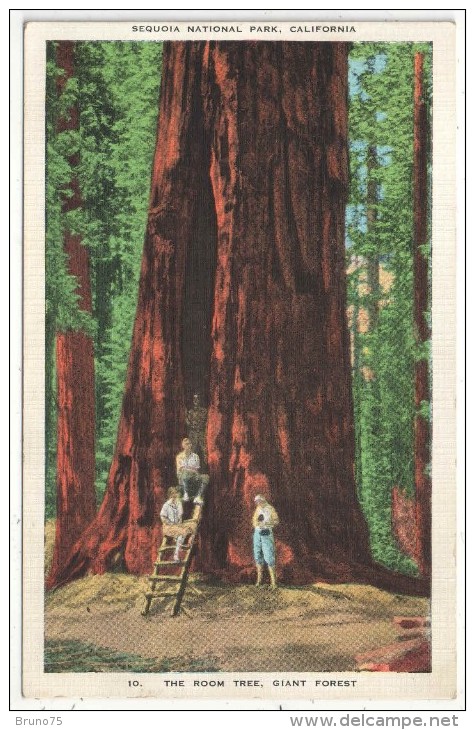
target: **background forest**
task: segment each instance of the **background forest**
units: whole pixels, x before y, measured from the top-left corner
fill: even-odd
[[[56,63],[54,43],[48,46],[47,81],[46,302],[46,518],[54,517],[56,500],[57,388],[55,353],[58,333],[82,329],[94,342],[96,432],[95,437],[97,502],[101,502],[115,445],[137,299],[139,273],[149,201],[150,179],[156,132],[162,48],[161,43],[105,42],[77,44],[75,74],[57,95],[59,69]],[[421,49],[425,56],[426,89],[431,93],[431,49],[429,45],[355,43],[349,60],[349,135],[351,184],[346,227],[348,324],[351,336],[356,449],[356,479],[359,499],[369,526],[372,552],[376,562],[408,574],[417,574],[416,564],[399,550],[392,530],[391,495],[395,485],[411,497],[414,491],[414,368],[417,361],[430,359],[428,346],[416,346],[414,334],[413,273],[414,269],[413,218],[414,52]],[[69,274],[63,242],[65,228],[79,237],[89,253],[93,311],[78,307],[77,281]],[[75,168],[82,203],[65,213],[63,196],[71,180],[71,159],[77,153]],[[74,105],[79,111],[78,128],[59,129],[57,120]],[[423,402],[421,416],[430,419],[429,402]]]

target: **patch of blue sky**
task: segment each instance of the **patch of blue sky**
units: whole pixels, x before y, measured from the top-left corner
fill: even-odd
[[[349,93],[350,97],[356,94],[361,94],[362,101],[369,99],[369,95],[361,89],[360,80],[361,73],[371,70],[372,73],[379,73],[383,71],[387,62],[387,57],[384,53],[380,53],[375,56],[370,70],[368,66],[367,61],[363,59],[355,59],[349,58],[349,74],[348,78],[349,84]]]
[[[383,166],[390,164],[391,160],[391,156],[392,148],[389,146],[378,146],[378,160],[380,165]]]
[[[345,217],[345,246],[348,250],[353,244],[350,235],[350,230],[352,229],[364,234],[367,232],[367,224],[366,209],[363,204],[350,204],[346,206]]]
[[[359,78],[361,74],[365,68],[365,61],[360,59],[353,59],[349,58],[349,74],[348,78],[349,82],[349,92],[350,96],[354,96],[356,94],[360,91],[360,87]]]

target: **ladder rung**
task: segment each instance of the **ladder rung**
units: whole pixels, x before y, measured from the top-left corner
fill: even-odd
[[[183,564],[187,559],[188,561],[188,556],[186,556],[185,559],[178,561],[162,560],[160,559],[154,562],[154,564],[153,564],[155,567],[165,565],[178,565]]]
[[[161,554],[177,549],[176,540],[172,539],[171,544],[167,544],[168,536],[163,537],[162,542],[157,552],[157,559],[154,563],[154,574],[146,577],[150,585],[149,591],[144,593],[147,601],[146,613],[151,601],[157,599],[173,599],[173,604],[171,615],[176,616],[182,607],[183,596],[188,584],[188,572],[192,556],[192,551],[201,520],[202,509],[203,505],[195,505],[193,513],[194,528],[188,537],[187,544],[180,546],[180,551],[186,553],[181,561],[161,560]],[[162,567],[180,567],[179,575],[160,574],[158,570]],[[174,592],[167,591],[166,584],[171,582],[179,584]],[[192,586],[188,586],[191,592],[201,595],[201,591]],[[161,590],[156,591],[156,586],[161,583],[166,585],[160,586]],[[183,608],[184,614],[189,615]]]
[[[203,591],[198,588],[192,584],[188,584],[187,589],[191,591],[193,593],[197,595],[203,595]]]
[[[175,550],[176,545],[172,545],[168,546],[159,548],[158,553],[163,552],[169,550]],[[184,545],[180,547],[180,550],[189,550],[191,546],[192,545]]]

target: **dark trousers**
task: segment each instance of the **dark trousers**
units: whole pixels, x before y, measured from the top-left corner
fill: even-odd
[[[186,472],[179,477],[179,485],[183,497],[186,493],[190,498],[202,497],[208,483],[209,479],[208,475],[190,472]]]

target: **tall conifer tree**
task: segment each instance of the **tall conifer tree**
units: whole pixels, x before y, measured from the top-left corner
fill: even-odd
[[[94,354],[92,336],[83,330],[68,329],[56,333],[57,416],[57,487],[56,532],[52,566],[48,582],[51,586],[68,553],[95,515],[96,506],[95,485],[95,473]],[[82,245],[80,233],[75,230],[74,214],[82,205],[77,169],[79,164],[78,134],[79,130],[79,113],[76,101],[57,118],[57,134],[70,135],[73,141],[67,159],[71,175],[67,187],[61,191],[61,213],[66,220],[63,232],[63,242],[68,275],[76,280],[77,305],[80,310],[91,314],[92,302],[88,250]],[[60,97],[69,80],[75,76],[75,43],[61,40],[56,47],[58,72],[57,90]]]

